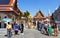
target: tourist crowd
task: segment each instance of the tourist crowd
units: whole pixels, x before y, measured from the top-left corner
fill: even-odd
[[[57,23],[52,24],[54,25],[50,24],[50,22],[48,21],[38,21],[36,26],[38,26],[36,28],[43,34],[50,36],[50,35],[57,36],[58,36],[58,30],[59,32],[58,28]],[[23,22],[19,23],[19,24],[15,22],[12,24],[9,22],[8,22],[6,23],[5,24],[7,30],[7,34],[4,36],[8,36],[8,38],[10,38],[12,36],[12,32],[10,31],[14,30],[14,34],[16,35],[20,35],[18,33],[20,29],[20,33],[23,33],[24,31],[24,26]],[[33,24],[35,25],[34,22]]]
[[[43,34],[50,36],[50,35],[57,36],[58,36],[58,28],[56,23],[52,24],[54,25],[50,24],[50,22],[48,21],[38,21],[37,25],[37,29]]]
[[[20,29],[20,33],[23,33],[24,29],[24,26],[22,22],[19,24],[15,22],[14,23],[13,25],[9,22],[6,23],[7,34],[4,36],[8,36],[8,38],[11,38],[12,34],[12,30],[14,30],[14,34],[16,35],[20,35],[18,33]]]

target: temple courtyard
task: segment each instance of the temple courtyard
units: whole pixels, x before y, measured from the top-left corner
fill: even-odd
[[[11,38],[60,38],[60,32],[58,36],[49,36],[39,33],[41,32],[35,29],[26,29],[25,28],[24,33],[20,33],[19,31],[19,35],[14,35],[14,32],[12,30],[13,34]],[[1,35],[0,34],[0,38],[7,38],[7,36]]]

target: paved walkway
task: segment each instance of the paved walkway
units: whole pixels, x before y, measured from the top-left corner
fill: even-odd
[[[47,36],[43,34],[42,34],[38,31],[34,29],[28,29],[24,31],[25,32],[21,34],[19,31],[19,35],[13,35],[12,38],[60,38],[60,32],[59,35],[57,37],[53,36]],[[6,36],[2,35],[0,35],[0,38],[8,38]],[[14,34],[14,33],[13,32],[13,34]]]

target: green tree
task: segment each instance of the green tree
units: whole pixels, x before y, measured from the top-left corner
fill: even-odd
[[[24,17],[26,18],[26,22],[28,22],[28,16],[31,14],[27,11],[25,12],[24,13]]]

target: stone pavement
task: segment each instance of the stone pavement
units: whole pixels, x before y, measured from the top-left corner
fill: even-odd
[[[14,31],[13,34],[12,38],[56,38],[60,38],[60,32],[59,35],[57,37],[55,36],[47,36],[43,34],[39,33],[41,32],[34,29],[28,29],[24,31],[25,32],[21,34],[19,31],[19,35],[14,35]],[[8,38],[6,36],[2,35],[0,35],[0,38]]]

